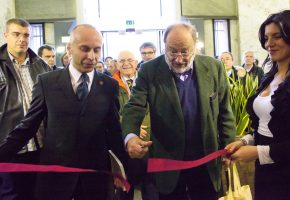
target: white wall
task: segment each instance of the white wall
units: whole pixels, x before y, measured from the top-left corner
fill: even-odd
[[[244,51],[250,50],[254,51],[255,57],[259,59],[260,65],[266,57],[267,53],[261,46],[259,42],[258,35],[258,31],[261,24],[269,15],[269,14],[280,11],[284,9],[290,9],[289,3],[290,4],[289,0],[261,0],[257,1],[249,0],[238,0],[239,26],[239,31],[241,58]]]

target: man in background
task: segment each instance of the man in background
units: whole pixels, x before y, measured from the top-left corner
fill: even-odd
[[[234,61],[233,56],[231,52],[222,52],[220,56],[220,60],[224,63],[225,69],[229,77],[233,78],[237,78],[237,71],[234,66]]]
[[[134,194],[134,189],[141,189],[142,200],[157,200],[156,197],[158,194],[152,182],[152,176],[146,172],[147,166],[147,162],[148,154],[145,158],[139,159],[135,159],[129,158],[127,165],[127,174],[128,180],[131,184],[131,188],[129,193],[121,192],[118,195],[120,200],[133,200]],[[112,76],[119,82],[119,89],[120,115],[122,119],[124,105],[128,102],[131,92],[133,86],[137,77],[137,61],[135,55],[130,51],[124,50],[119,53],[117,61],[117,67],[118,71]],[[150,122],[149,109],[148,109],[140,127],[140,133],[138,136],[144,140],[149,140],[150,136]]]
[[[106,69],[104,63],[102,61],[98,61],[95,67],[96,70],[101,73],[105,74],[109,76],[111,76],[110,72]]]
[[[142,60],[139,64],[138,62],[137,69],[139,69],[141,65],[141,64],[152,59],[156,57],[156,48],[154,44],[150,42],[146,42],[142,44],[139,49],[141,56]]]
[[[4,35],[6,42],[7,43],[0,47],[0,142],[2,143],[4,140],[25,115],[29,109],[32,98],[32,88],[36,81],[37,76],[42,73],[46,72],[50,70],[49,66],[41,59],[28,47],[30,42],[31,32],[30,25],[25,19],[14,18],[6,21],[6,29]],[[0,182],[0,199],[7,199],[34,200],[34,195],[33,194],[35,182],[35,173],[1,173]],[[41,126],[36,132],[35,136],[28,141],[22,144],[23,147],[17,150],[18,153],[11,157],[11,162],[22,163],[27,163],[34,164],[39,162],[39,154],[40,150],[43,145],[43,127]]]
[[[56,56],[54,47],[53,47],[49,45],[45,45],[41,46],[38,50],[38,56],[40,56],[49,66],[52,70],[60,69],[60,67],[57,67],[56,64]]]
[[[244,54],[244,64],[241,66],[246,70],[247,74],[248,75],[252,75],[255,79],[256,77],[258,78],[258,82],[260,83],[264,75],[263,69],[260,67],[255,65],[255,61],[254,52],[252,51],[246,51]]]

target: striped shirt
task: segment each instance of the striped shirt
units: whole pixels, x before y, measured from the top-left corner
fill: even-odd
[[[22,98],[24,115],[26,115],[30,106],[30,103],[32,99],[32,91],[34,83],[33,82],[29,71],[30,63],[30,61],[28,55],[23,63],[18,63],[10,53],[9,52],[9,56],[14,66],[14,68],[18,76],[17,83],[20,92],[19,95],[21,100]],[[28,151],[34,151],[42,147],[42,140],[43,136],[40,132],[39,129],[35,137],[31,139],[30,139],[28,143],[22,149],[19,153],[24,153]],[[37,138],[37,141],[34,140]]]

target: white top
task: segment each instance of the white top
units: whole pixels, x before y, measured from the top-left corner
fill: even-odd
[[[273,137],[273,135],[269,129],[268,124],[271,118],[270,112],[273,110],[273,106],[271,103],[271,97],[273,93],[269,95],[264,97],[259,95],[256,97],[253,103],[253,108],[255,113],[259,118],[259,122],[258,133],[264,136],[269,137]],[[269,151],[270,153],[270,149],[269,145],[257,145],[258,157],[259,161],[261,165],[270,164],[274,163],[274,162],[270,156]],[[249,145],[254,145],[254,139],[251,134],[250,136],[249,134],[245,136],[243,138],[247,143]]]
[[[258,95],[255,99],[253,104],[253,108],[256,115],[258,116],[259,120],[259,124],[257,132],[262,135],[268,137],[273,137],[273,135],[270,130],[268,126],[269,121],[271,120],[271,116],[270,113],[273,109],[273,105],[271,103],[271,98],[272,94],[271,94],[267,96],[262,96]]]

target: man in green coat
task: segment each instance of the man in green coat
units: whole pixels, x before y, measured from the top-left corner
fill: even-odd
[[[168,27],[164,35],[165,49],[165,54],[143,64],[140,70],[130,98],[123,111],[122,127],[128,154],[133,158],[142,158],[150,149],[150,157],[163,158],[178,160],[195,160],[220,149],[233,140],[236,132],[234,119],[229,102],[229,86],[224,68],[220,61],[207,56],[195,55],[196,31],[194,27],[185,23],[178,23]],[[221,184],[220,176],[221,172],[221,159],[215,159],[205,165],[187,170],[155,173],[155,181],[159,194],[159,200],[178,199],[217,199]],[[151,121],[151,141],[143,141],[138,136],[143,118],[146,112],[147,104],[149,104]]]

